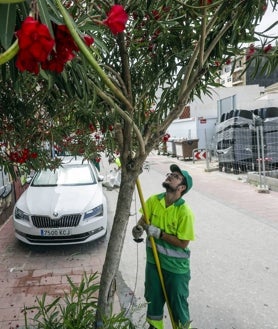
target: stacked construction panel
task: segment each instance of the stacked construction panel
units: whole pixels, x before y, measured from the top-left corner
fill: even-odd
[[[267,108],[256,109],[254,112],[256,114],[262,119],[263,135],[263,153],[262,152],[262,147],[260,144],[260,153],[261,155],[264,153],[265,164],[268,170],[277,169],[278,165],[278,107],[269,107]]]
[[[240,171],[245,171],[252,167],[256,156],[254,146],[255,127],[254,124],[254,115],[251,111],[243,110],[234,110],[220,117],[222,121],[216,126],[217,151],[219,162],[219,170],[232,171],[236,173]]]

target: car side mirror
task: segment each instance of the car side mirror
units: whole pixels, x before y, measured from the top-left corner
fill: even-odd
[[[99,174],[98,175],[98,181],[101,182],[104,180],[104,176]]]

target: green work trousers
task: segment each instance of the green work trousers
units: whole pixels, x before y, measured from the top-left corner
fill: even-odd
[[[188,302],[187,301],[189,294],[190,271],[184,274],[177,274],[161,269],[164,281],[165,288],[170,308],[172,312],[173,319],[176,325],[180,324],[184,325],[190,321]],[[148,304],[147,309],[147,321],[153,326],[158,329],[163,329],[163,311],[165,303],[165,299],[156,265],[151,263],[147,262],[146,266],[145,281],[145,298]]]

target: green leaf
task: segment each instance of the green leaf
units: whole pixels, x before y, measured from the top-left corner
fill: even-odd
[[[74,69],[71,70],[71,75],[73,80],[73,84],[75,88],[75,90],[79,98],[82,98],[83,96],[82,84],[82,80],[80,80],[78,75],[77,72],[76,73]]]
[[[30,9],[29,5],[26,1],[21,3],[20,3],[16,6],[18,6],[20,12],[21,12],[23,19],[24,19],[29,16]]]
[[[0,4],[0,42],[4,49],[8,49],[12,42],[12,41],[14,34],[15,25],[16,19],[16,5],[14,4]]]
[[[54,37],[54,34],[51,22],[49,16],[49,14],[46,2],[45,0],[39,0],[38,3],[40,19],[43,24],[47,25],[48,28],[52,36]]]
[[[18,3],[26,1],[24,0],[0,0],[0,4],[7,4]]]

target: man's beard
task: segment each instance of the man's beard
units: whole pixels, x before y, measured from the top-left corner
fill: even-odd
[[[176,192],[178,188],[178,187],[175,188],[171,187],[169,183],[165,181],[162,183],[162,185],[166,190],[166,192],[171,192],[169,193],[173,192]]]

